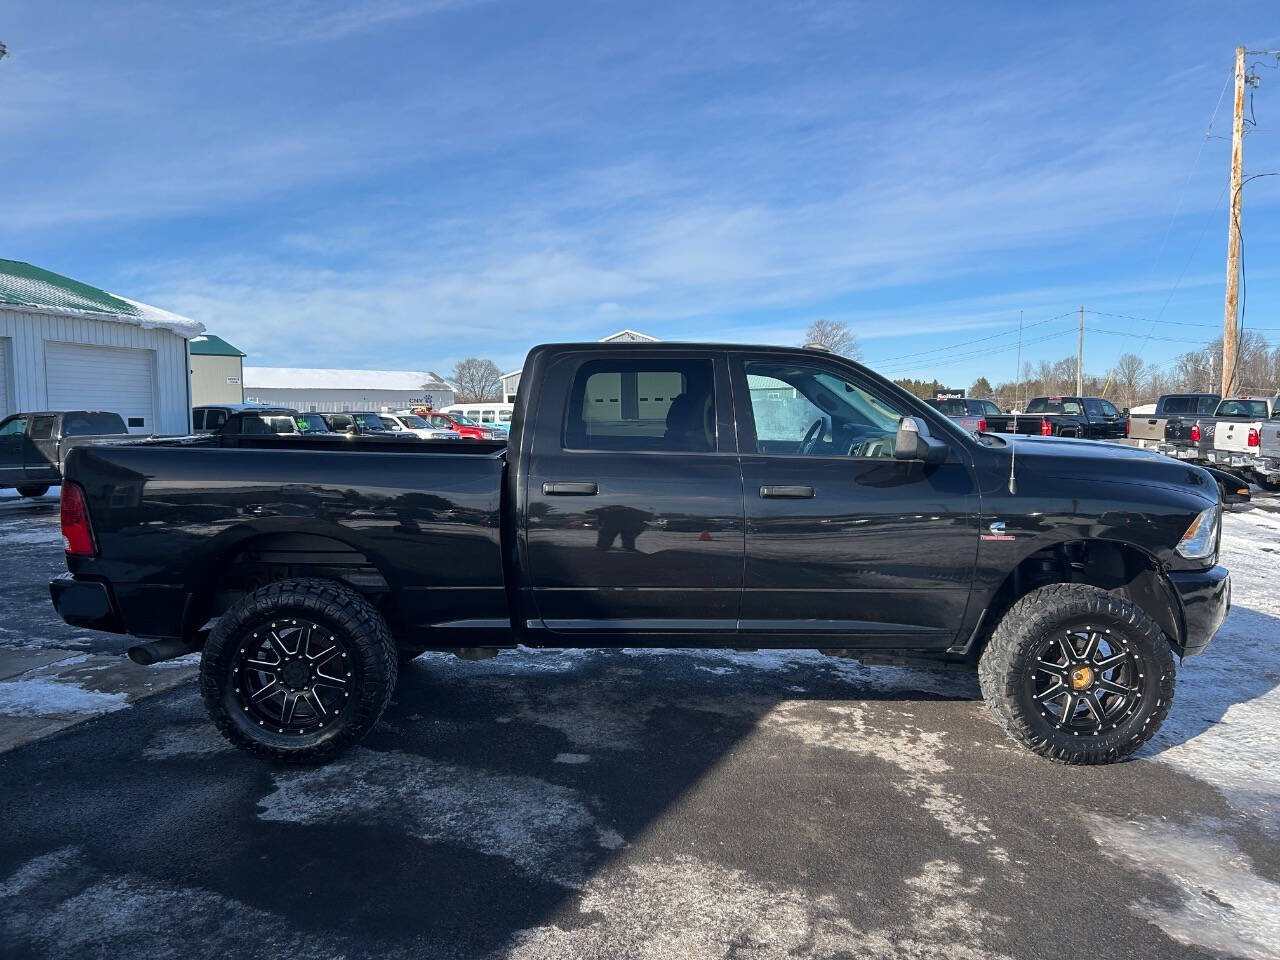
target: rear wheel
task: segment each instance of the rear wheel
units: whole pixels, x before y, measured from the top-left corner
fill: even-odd
[[[1175,668],[1169,641],[1147,614],[1130,601],[1096,587],[1082,584],[1058,584],[1039,588],[1015,603],[1001,620],[979,663],[979,676],[984,698],[1007,734],[1038,754],[1064,763],[1093,764],[1113,762],[1127,756],[1153,736],[1169,711],[1175,683]]]
[[[383,618],[365,598],[345,585],[321,579],[297,579],[273,583],[249,594],[222,616],[204,648],[201,665],[201,691],[209,714],[224,736],[243,750],[280,760],[302,762],[326,760],[367,735],[388,705],[397,677],[396,647]]]
[[[19,495],[25,498],[37,498],[42,496],[47,493],[49,489],[49,485],[31,485],[27,486],[20,486],[16,488]]]

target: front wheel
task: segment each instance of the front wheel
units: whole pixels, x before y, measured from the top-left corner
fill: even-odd
[[[1175,668],[1169,641],[1149,616],[1132,602],[1097,587],[1083,584],[1055,584],[1036,589],[1015,603],[1001,620],[979,662],[979,677],[984,699],[1009,736],[1038,754],[1064,763],[1095,764],[1115,762],[1132,753],[1155,734],[1168,712],[1175,687]]]
[[[324,761],[363,738],[371,730],[389,703],[397,678],[397,648],[381,615],[363,596],[343,584],[321,579],[296,579],[272,583],[246,596],[220,618],[202,653],[200,685],[207,711],[224,736],[236,746],[259,755],[292,762]]]

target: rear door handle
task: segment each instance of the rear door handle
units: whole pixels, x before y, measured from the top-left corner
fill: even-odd
[[[593,481],[578,481],[576,482],[543,482],[542,491],[545,496],[595,496],[598,492],[598,484]]]
[[[815,489],[808,485],[762,485],[759,490],[760,498],[785,498],[794,499],[815,498]]]

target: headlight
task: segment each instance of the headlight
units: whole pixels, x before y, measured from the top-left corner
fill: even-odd
[[[1186,559],[1201,560],[1212,558],[1216,550],[1220,510],[1214,505],[1197,515],[1176,547],[1177,552]]]

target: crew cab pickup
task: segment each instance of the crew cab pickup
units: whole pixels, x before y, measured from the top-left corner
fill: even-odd
[[[130,435],[120,414],[95,411],[47,411],[15,414],[0,421],[0,488],[14,487],[22,497],[40,497],[61,480],[63,464],[67,454],[73,447],[117,441]]]
[[[1272,490],[1280,488],[1280,413],[1275,413],[1271,418],[1261,424],[1258,454],[1252,464],[1252,472],[1256,480],[1262,485]]]
[[[324,760],[367,734],[390,701],[400,664],[427,650],[453,650],[471,659],[514,647],[618,647],[811,648],[872,662],[947,663],[976,668],[986,700],[1005,731],[1032,751],[1065,762],[1104,763],[1129,754],[1156,731],[1170,706],[1177,657],[1199,653],[1216,633],[1230,605],[1230,576],[1217,562],[1221,505],[1214,478],[1200,468],[1120,445],[968,433],[929,405],[857,363],[826,353],[792,348],[655,343],[550,345],[533,348],[524,367],[509,441],[380,443],[377,451],[323,438],[252,436],[239,448],[200,446],[202,439],[72,451],[61,501],[68,572],[50,583],[54,607],[71,624],[143,637],[130,654],[144,664],[201,649],[201,690],[209,715],[229,741],[259,755],[289,760]]]
[[[990,432],[1100,440],[1125,438],[1128,425],[1126,418],[1106,399],[1095,397],[1077,397],[1054,396],[1032,398],[1023,414],[994,416],[986,418]]]
[[[1162,395],[1158,399],[1153,412],[1145,416],[1129,415],[1128,437],[1143,444],[1150,443],[1156,446],[1165,441],[1165,427],[1169,416],[1211,415],[1220,400],[1220,395],[1209,393],[1183,393]]]
[[[993,401],[970,398],[942,397],[926,401],[955,422],[962,428],[971,432],[985,432],[988,428],[988,417],[1002,416],[998,406]]]

